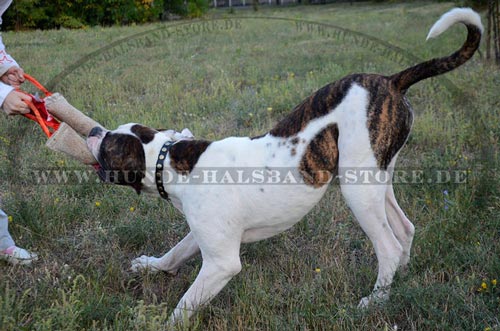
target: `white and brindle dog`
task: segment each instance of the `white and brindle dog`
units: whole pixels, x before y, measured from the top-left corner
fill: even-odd
[[[232,137],[217,141],[194,140],[188,132],[178,133],[172,131],[160,132],[138,124],[126,124],[111,132],[97,126],[90,133],[86,143],[100,165],[99,175],[106,181],[131,186],[138,192],[154,193],[171,200],[184,214],[190,228],[189,234],[161,258],[142,256],[132,261],[132,269],[136,271],[146,268],[175,273],[184,262],[201,251],[203,261],[200,272],[173,312],[170,320],[173,324],[193,314],[200,306],[209,302],[242,268],[240,257],[240,244],[263,240],[287,230],[304,217],[318,202],[327,190],[328,182],[342,169],[362,168],[376,169],[391,178],[398,153],[407,140],[413,121],[412,109],[405,95],[408,88],[421,80],[453,70],[471,58],[479,46],[483,29],[479,15],[470,9],[452,9],[440,18],[430,30],[428,38],[437,36],[456,23],[464,23],[468,31],[467,40],[459,50],[451,55],[421,63],[391,76],[368,74],[353,74],[327,85],[306,99],[268,133],[259,137]],[[379,263],[377,279],[372,293],[361,300],[360,306],[388,299],[390,286],[397,268],[408,263],[415,228],[397,203],[391,182],[350,185],[341,183],[342,194],[359,223],[372,242]],[[262,180],[257,184],[173,184],[171,178],[173,173],[187,183],[199,169],[264,169],[262,174],[273,169],[295,169],[302,179],[300,183],[267,185]]]

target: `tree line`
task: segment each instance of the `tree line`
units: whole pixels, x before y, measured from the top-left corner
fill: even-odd
[[[71,1],[55,0],[48,1],[40,0],[15,0],[3,16],[2,30],[49,29],[65,27],[64,28],[75,29],[99,25],[104,26],[134,24],[138,24],[176,17],[200,17],[208,10],[208,0],[75,0]]]
[[[200,17],[208,10],[209,6],[214,6],[214,0],[72,0],[53,0],[49,1],[41,0],[15,0],[3,16],[2,30],[50,29],[59,28],[66,28],[75,29],[99,25],[103,26],[135,24],[185,17]],[[242,2],[253,7],[258,10],[259,3],[271,3],[275,5],[286,3],[288,1],[276,0],[247,0]],[[357,2],[361,0],[296,0],[301,4],[320,4],[336,2]],[[455,1],[475,7],[484,6],[489,2],[498,2],[498,0],[459,0]],[[228,0],[215,0],[215,6],[229,6],[232,2]],[[395,0],[371,0],[375,2],[398,2]],[[233,1],[238,4],[242,1]],[[438,2],[443,0],[433,0]]]

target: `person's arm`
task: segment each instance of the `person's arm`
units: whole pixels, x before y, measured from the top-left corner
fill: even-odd
[[[0,79],[3,83],[17,87],[24,82],[24,72],[22,68],[18,64],[6,51],[3,42],[1,34],[0,35]]]
[[[20,87],[18,86],[24,82],[24,72],[17,63],[6,51],[3,42],[1,34],[0,35],[0,106],[8,115],[12,115],[28,113],[30,110],[25,101],[31,101],[31,97],[23,93],[13,90]],[[13,0],[7,0],[5,1],[0,1],[0,26],[2,22],[2,16]]]

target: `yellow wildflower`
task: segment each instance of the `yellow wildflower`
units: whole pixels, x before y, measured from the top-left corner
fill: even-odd
[[[319,268],[315,268],[315,272],[318,273],[322,272],[321,271],[321,269]]]
[[[13,220],[13,218],[10,214],[8,217],[8,221],[10,224]]]
[[[497,279],[493,279],[492,281],[491,279],[491,284],[494,286],[498,285],[497,284]]]
[[[10,140],[3,136],[0,136],[0,141],[1,141],[6,144],[8,145],[10,144]]]
[[[489,287],[488,286],[486,282],[482,282],[481,284],[481,288],[485,290]]]
[[[129,208],[130,212],[134,212],[135,210],[135,206],[134,208],[133,206]]]
[[[96,201],[95,204],[96,207],[100,207],[101,206],[101,202],[100,201]]]

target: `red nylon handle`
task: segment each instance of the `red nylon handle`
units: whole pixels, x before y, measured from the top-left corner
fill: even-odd
[[[40,112],[34,104],[30,100],[26,103],[31,110],[33,114],[27,113],[29,114],[22,114],[26,117],[38,123],[42,129],[49,139],[52,135],[54,133],[50,131],[49,128],[50,127],[55,130],[57,130],[59,126],[59,123],[51,122],[46,120],[41,116]],[[36,87],[40,90],[47,96],[53,95],[46,88],[33,77],[25,73],[24,75],[25,79],[32,83]],[[23,91],[18,89],[18,91],[29,95],[29,94]]]
[[[41,127],[44,133],[50,138],[52,134],[48,128],[44,120],[41,116],[39,111],[38,110],[31,101],[26,101],[27,105],[28,105],[35,115],[35,120]]]
[[[29,81],[36,87],[40,90],[47,96],[49,96],[53,94],[50,92],[40,83],[33,77],[30,75],[25,73],[24,76],[25,79]]]

